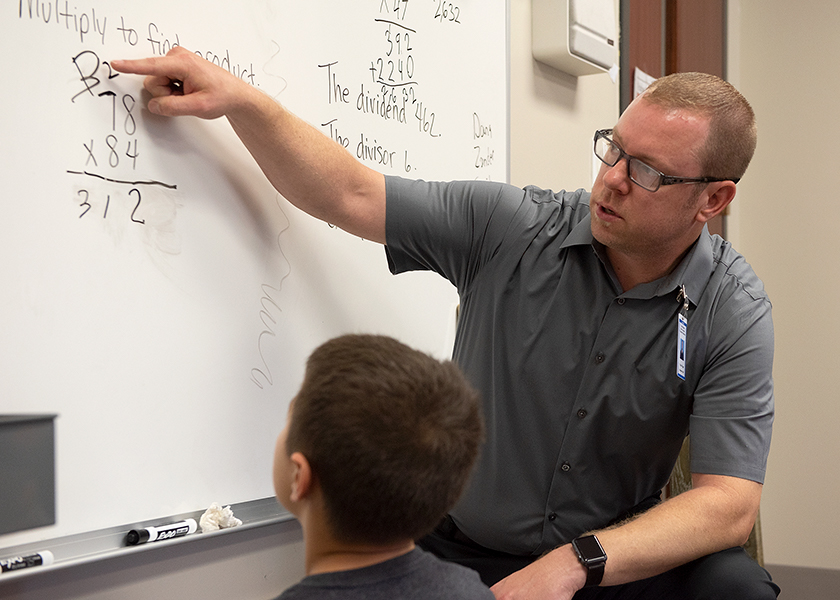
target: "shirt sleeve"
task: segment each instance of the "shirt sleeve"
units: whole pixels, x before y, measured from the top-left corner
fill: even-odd
[[[525,194],[523,190],[503,183],[479,181],[431,182],[386,176],[387,205],[386,210],[386,251],[390,269],[393,274],[414,270],[431,270],[445,277],[460,290],[464,289],[479,268],[497,252],[504,237],[504,229],[508,227],[522,205]]]
[[[719,303],[708,344],[706,365],[695,393],[693,414],[690,418],[691,454],[691,472],[726,475],[763,483],[769,451],[774,411],[772,368],[774,349],[774,336],[770,302],[763,293],[763,287],[756,293],[761,281],[749,269],[750,282],[733,276],[733,284],[720,288],[718,296]]]

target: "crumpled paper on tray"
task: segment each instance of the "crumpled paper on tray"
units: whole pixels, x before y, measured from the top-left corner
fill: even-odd
[[[201,517],[199,523],[203,533],[242,525],[242,521],[234,516],[230,506],[222,508],[219,504],[214,502],[210,506]]]

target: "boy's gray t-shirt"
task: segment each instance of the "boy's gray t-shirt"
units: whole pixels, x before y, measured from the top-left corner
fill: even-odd
[[[411,552],[372,566],[352,570],[310,575],[280,594],[278,600],[494,600],[493,594],[481,581],[475,571],[453,563],[445,562],[416,546]]]

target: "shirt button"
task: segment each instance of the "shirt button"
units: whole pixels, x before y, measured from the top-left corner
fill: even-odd
[[[556,513],[552,513],[548,516],[548,520],[551,521],[552,521],[556,520],[557,516],[557,514]]]
[[[623,306],[625,304],[626,300],[625,298],[618,298],[617,301],[618,304]]]
[[[595,360],[596,364],[600,364],[603,363],[605,359],[605,355],[603,353],[599,353],[595,356]]]
[[[578,418],[582,419],[586,417],[588,413],[587,412],[585,409],[579,409],[577,412],[577,414]]]
[[[564,472],[567,472],[571,470],[571,466],[568,462],[564,462],[561,466],[561,470]]]

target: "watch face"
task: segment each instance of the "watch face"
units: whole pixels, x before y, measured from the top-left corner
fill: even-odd
[[[575,540],[575,544],[582,557],[586,560],[590,560],[602,558],[606,558],[606,554],[595,536],[584,536]]]

